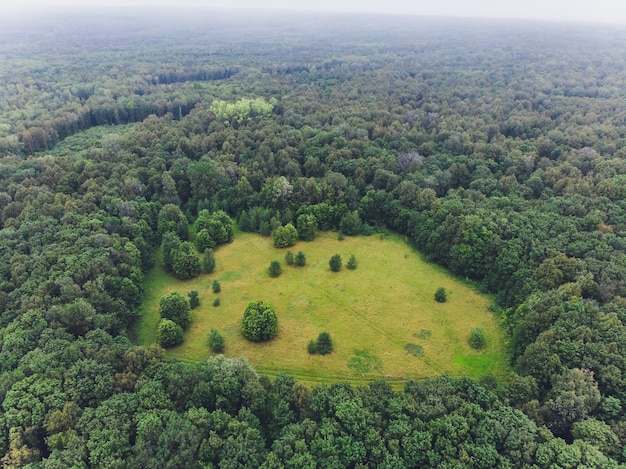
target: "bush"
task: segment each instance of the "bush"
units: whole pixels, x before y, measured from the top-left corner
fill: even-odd
[[[213,250],[211,249],[206,249],[204,253],[203,262],[203,268],[205,272],[209,274],[213,272],[216,266],[216,262]]]
[[[276,336],[278,329],[278,321],[276,313],[272,306],[261,301],[249,303],[244,313],[241,329],[245,338],[254,342],[270,340]]]
[[[189,292],[188,293],[187,295],[189,299],[189,305],[191,309],[193,309],[197,308],[200,304],[200,300],[197,291],[194,290]]]
[[[216,243],[211,237],[207,229],[201,229],[196,235],[195,240],[195,244],[198,252],[202,253],[209,249],[215,247]]]
[[[218,280],[214,280],[212,283],[212,287],[213,293],[219,293],[221,290],[221,286],[219,281]]]
[[[159,303],[159,313],[161,318],[170,320],[177,324],[184,329],[191,323],[191,315],[189,303],[180,293],[174,291],[162,297]]]
[[[329,262],[329,266],[330,268],[333,272],[337,272],[341,270],[342,266],[342,260],[340,254],[336,254],[331,257],[331,258]]]
[[[469,344],[473,349],[478,350],[482,350],[486,345],[486,336],[484,330],[481,328],[472,328],[470,332],[469,341],[468,339]]]
[[[308,343],[307,348],[307,352],[310,354],[318,354],[323,355],[330,354],[333,350],[333,345],[332,340],[328,332],[323,332],[318,335],[317,340],[312,340]]]
[[[158,332],[157,341],[162,347],[166,348],[178,345],[183,342],[183,329],[177,324],[173,321],[168,319],[162,319],[159,323],[158,328]]]
[[[447,301],[447,293],[445,288],[444,287],[440,287],[436,290],[435,295],[435,300],[438,302],[442,303]]]
[[[287,251],[286,255],[285,256],[285,261],[287,265],[293,265],[295,260],[294,257],[294,255],[292,251]]]
[[[221,301],[219,297],[214,299],[213,304],[214,307],[218,307],[221,303]]]
[[[296,256],[295,258],[295,262],[296,266],[305,266],[306,264],[306,257],[303,251],[299,251]]]
[[[276,260],[273,260],[270,265],[269,270],[269,275],[274,278],[279,276],[282,272],[282,268],[280,262]]]
[[[210,350],[214,353],[222,353],[224,349],[225,342],[224,338],[217,330],[212,328],[210,331],[208,338],[208,343]]]
[[[346,263],[346,268],[351,269],[349,270],[354,270],[357,268],[358,264],[358,262],[355,255],[353,254],[352,254],[347,264]]]

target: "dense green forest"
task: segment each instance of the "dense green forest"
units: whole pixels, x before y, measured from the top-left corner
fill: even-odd
[[[0,27],[0,456],[5,467],[60,468],[147,468],[470,467],[611,468],[626,461],[626,29],[597,25],[359,16],[309,16],[258,15],[248,18],[217,12],[87,11],[27,17]],[[284,374],[273,380],[258,375],[245,360],[216,355],[199,364],[166,359],[160,346],[136,346],[131,332],[141,300],[142,281],[162,243],[187,246],[188,226],[203,213],[235,219],[242,230],[267,234],[304,216],[321,230],[339,230],[347,236],[390,230],[400,233],[428,258],[495,295],[497,314],[507,336],[511,376],[476,380],[444,378],[408,382],[401,392],[382,381],[361,388],[342,383],[311,387]]]

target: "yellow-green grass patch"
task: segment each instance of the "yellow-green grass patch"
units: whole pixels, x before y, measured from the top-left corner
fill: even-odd
[[[180,282],[156,267],[146,277],[144,298],[136,330],[139,343],[148,344],[156,341],[159,298],[169,292],[177,291],[184,295],[193,289],[199,292],[202,306],[192,311],[192,323],[185,333],[184,343],[168,351],[168,355],[185,360],[202,360],[211,355],[206,341],[211,328],[217,329],[225,338],[225,355],[233,357],[245,356],[260,373],[272,375],[283,372],[309,382],[332,382],[342,380],[365,382],[382,378],[400,381],[443,375],[478,377],[488,374],[503,376],[506,372],[503,350],[503,338],[495,317],[488,310],[490,299],[479,293],[471,284],[455,278],[443,269],[427,261],[398,235],[362,237],[348,237],[340,241],[335,233],[321,233],[314,242],[301,242],[289,249],[296,253],[301,249],[306,255],[307,266],[303,267],[287,266],[283,260],[287,249],[273,248],[272,239],[249,233],[238,233],[231,244],[219,247],[215,252],[217,264],[215,273]],[[274,306],[280,319],[277,338],[265,343],[250,343],[240,333],[240,321],[248,302],[262,300]],[[306,345],[323,331],[330,332],[334,345],[334,353],[324,356],[308,355]],[[470,329],[482,326],[488,342],[482,351],[475,351],[468,344]],[[334,253],[342,255],[344,266],[340,272],[332,272],[327,264]],[[278,278],[270,278],[267,271],[271,260],[281,261],[283,272]],[[447,303],[437,303],[433,293],[441,286],[447,289]],[[350,271],[344,267],[352,253],[358,258],[358,268]],[[220,280],[222,292],[213,294],[212,281]],[[216,296],[222,302],[217,308],[212,305]]]

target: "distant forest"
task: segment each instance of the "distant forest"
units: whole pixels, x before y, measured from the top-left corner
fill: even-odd
[[[4,467],[57,468],[523,468],[613,468],[626,466],[626,29],[604,25],[398,17],[255,14],[184,10],[84,10],[0,20],[0,457]],[[266,234],[307,214],[323,230],[358,236],[393,229],[431,260],[495,297],[494,310],[507,337],[510,375],[471,380],[446,377],[410,381],[398,391],[383,380],[362,388],[345,383],[312,386],[283,374],[274,379],[259,375],[244,359],[213,355],[201,364],[168,359],[160,346],[136,346],[132,331],[141,300],[143,277],[155,262],[173,210],[191,224],[201,211],[225,212],[245,230]]]

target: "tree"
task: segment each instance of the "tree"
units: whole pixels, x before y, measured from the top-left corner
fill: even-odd
[[[438,302],[442,303],[447,301],[447,292],[445,288],[443,287],[438,287],[435,293],[435,300]]]
[[[208,249],[204,252],[203,263],[203,268],[205,272],[209,274],[213,272],[216,266],[216,261],[213,250],[212,249]]]
[[[346,235],[350,236],[354,236],[360,234],[362,229],[362,222],[358,213],[359,212],[354,211],[352,212],[347,212],[342,216],[339,227],[341,232]]]
[[[191,315],[189,303],[180,293],[174,291],[162,297],[159,302],[159,313],[162,318],[171,320],[184,329],[191,323]]]
[[[188,230],[188,221],[178,206],[171,204],[165,204],[158,214],[158,231],[161,236],[168,232],[175,233],[179,238],[184,240],[187,238]]]
[[[200,306],[200,300],[198,295],[198,291],[193,290],[187,293],[187,295],[189,299],[189,304],[191,309],[194,309]]]
[[[217,353],[222,353],[224,349],[224,342],[225,344],[224,338],[216,329],[212,328],[210,331],[208,338],[208,343],[210,348],[212,352]]]
[[[351,269],[349,270],[354,270],[357,268],[358,264],[358,262],[355,255],[353,254],[352,254],[347,264],[346,263],[346,268]]]
[[[295,265],[301,267],[306,265],[306,257],[302,250],[297,252],[295,259]]]
[[[165,270],[169,272],[173,272],[173,266],[174,260],[179,249],[181,244],[180,238],[174,233],[169,231],[163,234],[161,246],[163,257],[163,265]]]
[[[481,350],[485,347],[486,343],[486,338],[485,334],[484,329],[478,327],[470,329],[470,335],[468,340],[469,344],[473,349],[477,350]]]
[[[279,276],[282,272],[281,263],[277,260],[273,260],[270,264],[269,271],[269,275],[274,278]]]
[[[163,319],[159,322],[158,329],[158,333],[157,340],[160,345],[165,348],[172,347],[178,345],[183,342],[183,329],[177,324],[173,321],[168,319]]]
[[[337,272],[341,270],[342,266],[342,260],[340,254],[336,254],[331,257],[331,258],[329,262],[329,266],[330,268],[333,272]]]
[[[269,340],[276,336],[278,329],[278,319],[275,311],[272,306],[261,301],[249,303],[244,312],[242,323],[242,332],[245,338],[252,341],[257,342]]]
[[[207,229],[201,229],[196,235],[195,240],[195,244],[197,249],[199,253],[204,253],[206,249],[211,249],[215,247],[216,243],[211,237]]]
[[[213,293],[219,293],[221,290],[221,285],[219,281],[218,280],[214,280],[212,283],[212,287]]]
[[[294,255],[292,251],[287,251],[286,255],[285,256],[285,260],[286,264],[291,266],[292,265],[294,264]]]
[[[193,278],[199,275],[201,268],[200,262],[192,244],[188,242],[182,242],[174,256],[172,264],[172,269],[175,277],[181,280],[185,280]]]
[[[310,214],[301,214],[297,219],[297,231],[300,238],[305,241],[310,241],[314,240],[316,236],[317,224],[317,220],[314,215]]]

